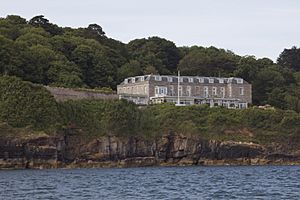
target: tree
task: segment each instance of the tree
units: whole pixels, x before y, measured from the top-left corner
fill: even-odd
[[[142,74],[143,73],[141,67],[140,63],[139,62],[135,60],[131,60],[118,69],[118,80],[122,81],[124,78],[129,77],[137,76]]]
[[[48,22],[50,21],[47,19],[42,15],[38,15],[29,20],[29,24],[35,27],[42,27],[42,28],[53,36],[55,35],[59,35],[63,34],[63,29],[54,24]]]
[[[11,61],[11,57],[13,52],[13,41],[8,39],[1,35],[0,36],[0,74],[8,74],[10,70]]]
[[[180,53],[174,43],[165,39],[157,37],[151,37],[147,39],[137,39],[132,41],[128,43],[127,47],[132,59],[139,61],[143,66],[151,65],[156,68],[157,71],[162,74],[165,73],[172,73],[176,71],[178,63],[180,59]]]
[[[295,46],[294,46],[290,49],[284,49],[284,50],[279,56],[277,60],[277,63],[281,66],[297,71],[300,71],[300,48],[298,48]]]
[[[20,67],[22,67],[24,73],[23,75],[23,79],[26,80],[36,83],[45,84],[46,86],[49,82],[47,73],[51,65],[51,62],[57,60],[57,55],[54,51],[49,48],[45,46],[40,45],[36,45],[29,48],[22,52],[22,57],[23,62]]]
[[[85,84],[90,87],[113,87],[117,84],[115,83],[116,79],[116,69],[114,69],[112,65],[98,52],[88,46],[84,45],[80,45],[73,51],[72,56],[72,60],[79,66],[80,66],[82,74],[82,78]]]
[[[239,57],[233,53],[229,51],[227,51],[213,47],[206,48],[194,46],[190,48],[189,53],[181,59],[179,63],[178,68],[183,75],[191,75],[214,76],[229,76],[233,73],[236,68]]]

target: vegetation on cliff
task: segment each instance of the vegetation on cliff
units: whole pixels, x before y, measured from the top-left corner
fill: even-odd
[[[57,105],[54,98],[45,88],[41,86],[35,85],[29,82],[25,82],[15,77],[4,76],[0,78],[0,121],[5,122],[14,127],[22,127],[31,126],[40,129],[45,129],[54,128],[58,121],[58,114]]]
[[[221,108],[210,108],[205,105],[198,105],[183,107],[176,107],[170,104],[152,105],[140,108],[133,103],[122,100],[84,100],[76,101],[56,102],[49,92],[42,87],[21,80],[15,77],[4,76],[0,78],[0,90],[1,94],[0,103],[0,132],[20,133],[25,130],[40,131],[57,134],[67,134],[71,132],[86,137],[94,137],[108,135],[113,136],[126,137],[133,136],[147,138],[152,138],[161,137],[163,134],[172,132],[181,133],[187,135],[196,135],[208,139],[247,141],[269,143],[273,141],[281,142],[286,139],[296,142],[300,140],[300,114],[294,111],[287,111],[278,109],[274,110],[265,110],[254,108],[240,110]]]
[[[50,22],[43,16],[36,16],[28,21],[20,16],[10,15],[5,18],[0,18],[0,74],[20,77],[22,79],[34,83],[57,86],[77,88],[83,87],[88,88],[100,88],[105,87],[115,89],[117,84],[125,77],[146,74],[175,74],[178,69],[185,75],[222,76],[235,76],[242,77],[253,85],[253,101],[255,105],[269,104],[279,108],[300,111],[300,83],[299,60],[300,50],[295,47],[283,51],[279,56],[277,63],[267,58],[258,59],[252,56],[240,56],[230,51],[213,47],[206,48],[197,46],[189,47],[178,47],[171,41],[157,37],[136,39],[126,44],[107,37],[101,26],[92,23],[85,28],[78,28],[60,27]]]

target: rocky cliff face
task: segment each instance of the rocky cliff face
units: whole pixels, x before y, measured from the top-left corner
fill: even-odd
[[[279,145],[262,146],[258,144],[227,141],[204,140],[196,136],[186,136],[179,134],[169,133],[160,138],[148,140],[140,138],[119,138],[111,136],[102,137],[95,139],[86,139],[77,135],[53,136],[42,136],[31,138],[15,138],[5,137],[0,139],[0,168],[53,168],[64,167],[68,168],[79,167],[127,167],[168,165],[166,166],[181,165],[242,165],[285,164],[300,164],[300,153],[295,151],[289,150],[283,146]]]

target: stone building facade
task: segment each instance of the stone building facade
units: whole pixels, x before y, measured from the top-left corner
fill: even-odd
[[[214,77],[186,76],[180,76],[178,85],[178,76],[164,75],[146,75],[142,76],[139,76],[127,78],[119,85],[117,87],[117,93],[120,99],[126,99],[135,103],[143,105],[167,102],[178,103],[178,99],[181,105],[206,104],[212,107],[215,106],[223,106],[229,108],[247,108],[248,104],[252,103],[252,97],[251,84],[250,84],[241,78],[232,77],[228,78]]]

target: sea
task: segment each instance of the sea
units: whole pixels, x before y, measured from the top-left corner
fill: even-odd
[[[195,166],[193,167],[156,167],[134,168],[87,169],[62,169],[40,170],[0,170],[0,199],[8,200],[57,199],[79,200],[84,199],[114,199],[118,200],[131,199],[145,199],[149,200],[172,199],[225,199],[267,199],[274,200],[278,199],[296,200],[300,200],[300,166],[217,166],[213,167]]]

